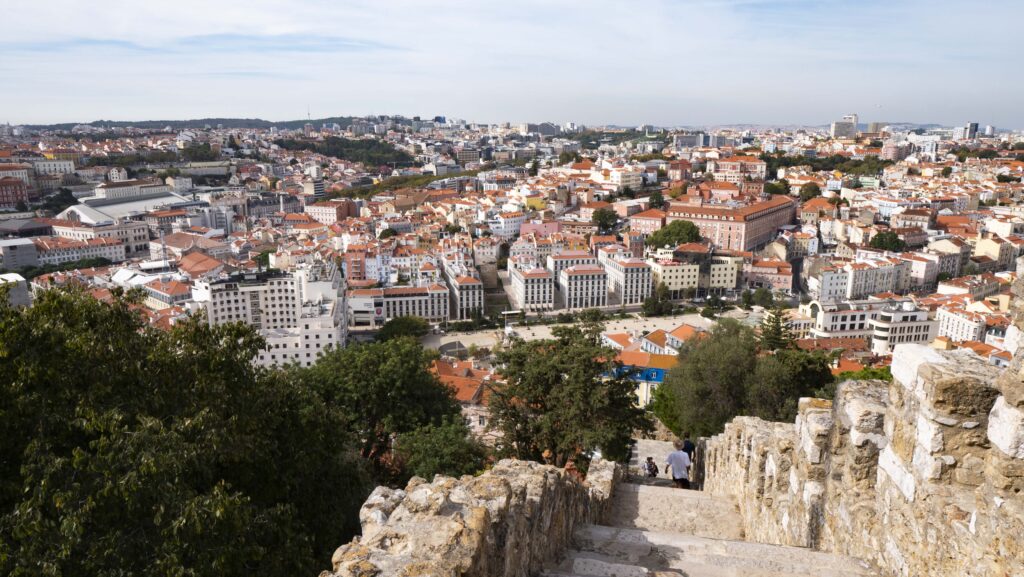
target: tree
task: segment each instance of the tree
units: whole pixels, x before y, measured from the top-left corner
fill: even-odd
[[[662,209],[665,203],[664,197],[660,190],[654,190],[649,197],[649,202],[650,208],[657,209]]]
[[[0,575],[186,575],[193,577],[289,576],[317,571],[334,548],[358,532],[357,512],[370,487],[338,412],[313,390],[279,372],[269,372],[251,363],[265,343],[253,329],[237,323],[211,327],[200,317],[177,323],[168,331],[152,330],[137,311],[139,294],[114,291],[112,303],[99,302],[83,292],[51,290],[38,294],[33,307],[16,310],[0,303],[0,509]]]
[[[948,167],[944,167],[941,171],[941,175],[943,178],[947,178],[951,176],[952,172],[952,167],[946,166]]]
[[[759,340],[761,350],[766,351],[773,351],[790,348],[794,345],[794,338],[792,332],[787,323],[787,319],[785,311],[780,308],[775,308],[767,312],[762,322]]]
[[[905,247],[905,243],[894,231],[885,231],[875,235],[869,242],[869,247],[892,252],[901,252]]]
[[[771,291],[764,287],[759,287],[753,292],[752,299],[753,304],[766,308],[770,308],[774,306],[774,297]]]
[[[813,198],[821,195],[821,190],[819,185],[813,182],[807,182],[800,187],[799,194],[801,201],[805,202]]]
[[[612,230],[618,221],[618,215],[612,210],[608,208],[599,208],[593,212],[592,218],[592,222],[598,226],[599,230],[604,232]]]
[[[745,382],[756,367],[756,339],[753,330],[732,319],[721,319],[709,332],[707,338],[692,340],[680,351],[678,363],[668,373],[662,385],[655,389],[652,409],[656,416],[671,429],[678,433],[686,431],[699,436],[706,436],[720,432],[727,421],[741,412],[745,396]]]
[[[813,395],[834,381],[827,356],[820,353],[812,353],[796,349],[789,349],[759,358],[754,374],[747,380],[744,413],[771,421],[791,422],[796,416],[799,398]]]
[[[28,211],[28,205],[23,200],[19,200],[16,204],[14,209],[18,212],[24,212]]]
[[[388,471],[392,443],[396,436],[429,424],[440,425],[447,418],[458,418],[460,410],[451,390],[441,383],[428,368],[433,357],[412,338],[403,337],[380,342],[351,345],[345,349],[334,348],[327,351],[316,364],[306,369],[297,370],[302,380],[317,390],[329,405],[344,408],[346,429],[353,432],[359,443],[359,455],[371,461],[378,478],[387,479],[394,473]]]
[[[456,477],[474,474],[484,469],[487,459],[487,448],[472,435],[461,418],[449,418],[440,424],[428,424],[413,431],[399,435],[396,442],[396,453],[407,476],[421,477],[429,480],[438,474]]]
[[[449,224],[445,226],[446,233],[453,235],[463,232],[463,228],[459,225],[455,224]]]
[[[659,282],[652,295],[643,301],[642,307],[642,311],[645,316],[650,317],[666,315],[671,313],[674,307],[670,297],[668,286],[663,282]]]
[[[674,432],[688,431],[701,436],[719,433],[726,422],[738,415],[751,415],[772,420],[791,421],[795,416],[799,397],[827,394],[833,382],[828,356],[794,349],[782,349],[770,354],[758,353],[753,330],[732,319],[723,319],[711,330],[706,338],[688,343],[680,353],[678,363],[668,374],[663,384],[655,390],[652,411]]]
[[[537,176],[540,167],[539,160],[535,158],[530,165],[528,172],[529,176]]]
[[[790,194],[790,187],[788,181],[785,179],[781,179],[774,182],[766,182],[764,186],[764,192],[771,195],[786,195]]]
[[[426,320],[418,316],[401,316],[390,319],[386,322],[376,334],[377,341],[386,341],[401,337],[412,337],[417,339],[427,334],[430,330],[430,325]]]
[[[400,233],[393,228],[389,227],[381,231],[382,232],[378,235],[378,239],[383,240],[396,236]]]
[[[741,307],[749,311],[754,303],[753,298],[753,294],[748,288],[741,293]]]
[[[675,247],[685,243],[698,242],[701,240],[700,232],[696,225],[689,221],[683,220],[675,220],[652,234],[646,240],[647,245],[653,247]]]
[[[603,326],[595,322],[581,325],[559,326],[552,328],[553,339],[526,341],[517,338],[497,355],[505,382],[493,384],[490,406],[493,426],[502,433],[503,452],[518,458],[547,461],[561,468],[571,460],[584,467],[595,450],[601,450],[606,458],[620,460],[628,458],[630,438],[635,430],[649,430],[652,424],[645,411],[637,406],[636,383],[616,358],[617,351],[601,344],[600,335]]]

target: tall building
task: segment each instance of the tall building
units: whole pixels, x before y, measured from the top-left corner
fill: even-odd
[[[280,271],[238,274],[227,278],[210,281],[198,280],[193,287],[193,299],[206,313],[211,326],[234,322],[243,322],[257,329],[266,342],[266,346],[253,361],[263,366],[278,366],[294,363],[308,367],[331,347],[344,347],[347,339],[348,313],[344,281],[338,267],[330,260],[297,266],[291,273]]]
[[[858,124],[859,120],[857,114],[849,114],[844,116],[840,121],[836,121],[831,124],[830,131],[831,137],[835,139],[843,139],[856,138],[858,131]]]
[[[608,295],[608,275],[601,266],[593,264],[577,265],[562,269],[559,276],[560,304],[565,308],[571,310],[606,306]]]
[[[929,319],[929,314],[927,310],[917,308],[911,300],[900,303],[893,303],[882,308],[877,316],[869,319],[868,323],[872,330],[871,341],[871,348],[873,353],[881,355],[890,354],[896,345],[908,343],[926,344],[931,342],[938,334],[939,321]]]

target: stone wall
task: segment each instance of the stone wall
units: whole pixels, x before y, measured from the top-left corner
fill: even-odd
[[[1013,366],[1002,372],[968,351],[938,351],[919,345],[900,345],[893,356],[893,382],[853,381],[840,384],[834,402],[802,398],[795,424],[771,423],[748,417],[735,418],[721,434],[707,441],[705,491],[737,498],[748,539],[768,543],[805,546],[870,560],[887,574],[906,576],[980,576],[1003,577],[1024,575],[1024,419],[1024,383],[1020,353]]]
[[[531,462],[504,460],[483,475],[458,479],[437,476],[432,483],[415,477],[403,491],[378,486],[361,509],[362,536],[338,549],[332,559],[333,571],[321,573],[321,577],[529,577],[566,548],[575,529],[582,524],[598,522],[606,515],[612,491],[622,476],[621,468],[608,461],[592,462],[586,482],[582,482],[562,469]]]

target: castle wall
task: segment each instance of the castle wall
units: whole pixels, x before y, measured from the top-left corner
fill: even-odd
[[[606,460],[593,462],[584,483],[562,469],[531,462],[504,460],[480,476],[457,479],[437,476],[432,483],[415,477],[403,491],[378,486],[360,510],[362,536],[338,549],[332,558],[333,571],[323,573],[320,577],[363,577],[406,576],[457,577],[528,577],[567,548],[574,530],[580,525],[597,522],[606,515],[612,491],[622,474],[622,470]]]
[[[772,423],[749,417],[735,418],[721,434],[707,441],[705,490],[717,494],[737,498],[748,539],[769,543],[802,546],[859,557],[874,562],[887,574],[905,576],[996,576],[1024,575],[1024,418],[1024,381],[1021,377],[1021,357],[1003,373],[968,351],[937,351],[921,345],[899,345],[893,357],[893,382],[853,381],[840,384],[834,402],[803,398],[794,424]]]

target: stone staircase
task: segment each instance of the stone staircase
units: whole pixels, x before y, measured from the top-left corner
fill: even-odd
[[[604,521],[607,525],[587,525],[575,532],[572,549],[541,574],[546,577],[874,577],[878,574],[867,564],[856,559],[800,548],[744,542],[741,518],[734,502],[698,491],[679,490],[666,485],[666,478],[647,479],[631,474],[630,481],[616,487],[610,514]],[[637,451],[630,468],[633,473],[641,461],[652,455],[661,467],[670,445],[645,442]]]

